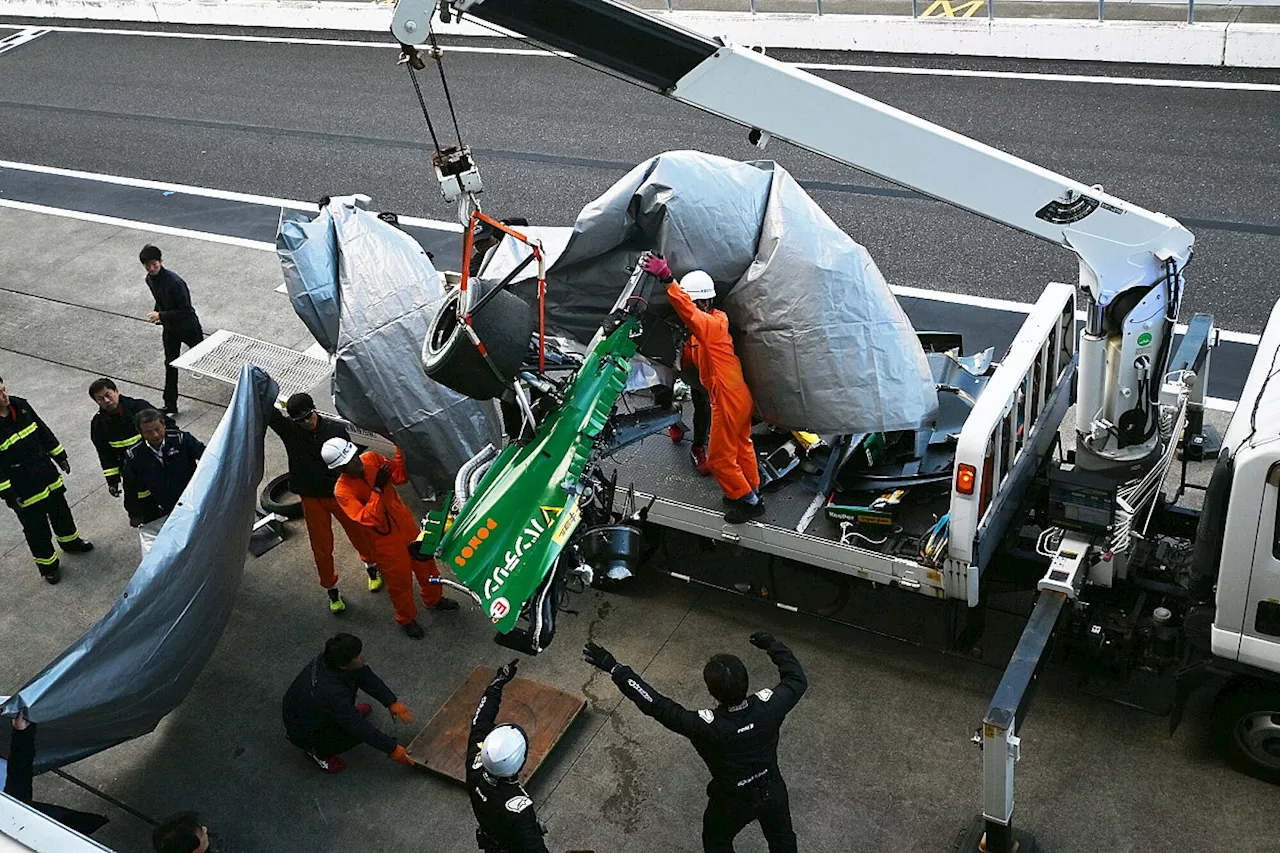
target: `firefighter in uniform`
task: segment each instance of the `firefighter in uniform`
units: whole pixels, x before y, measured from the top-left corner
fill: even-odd
[[[106,377],[95,380],[89,387],[89,395],[100,408],[91,420],[90,436],[98,455],[110,494],[114,497],[121,496],[121,472],[126,452],[143,439],[136,425],[136,416],[144,410],[157,408],[145,399],[128,397],[120,394],[115,383]],[[166,424],[171,427],[177,427],[170,421]]]
[[[194,473],[206,446],[189,433],[174,429],[167,429],[161,412],[148,408],[137,416],[137,426],[143,439],[127,451],[122,469],[125,507],[132,526],[137,527],[165,517],[174,509]]]
[[[583,649],[587,661],[610,675],[615,684],[642,712],[670,730],[689,739],[713,776],[707,786],[708,804],[703,817],[702,842],[705,853],[732,853],[734,837],[751,822],[759,822],[771,853],[793,853],[798,849],[790,812],[788,790],[778,768],[777,751],[782,721],[807,690],[807,680],[802,667],[788,647],[766,632],[751,634],[750,643],[766,652],[779,671],[780,681],[775,687],[748,694],[748,674],[742,661],[734,655],[717,654],[704,666],[703,677],[709,691],[719,704],[715,709],[692,711],[664,696],[605,649],[590,641]]]
[[[62,550],[69,553],[89,552],[94,546],[79,536],[74,518],[65,498],[65,487],[54,463],[65,473],[70,473],[71,467],[65,450],[54,434],[25,399],[8,396],[4,380],[0,378],[0,497],[17,515],[32,555],[42,576],[52,585],[60,581],[60,563],[53,541],[55,535]]]
[[[467,747],[466,782],[473,810],[478,823],[476,838],[479,849],[485,853],[549,853],[543,841],[545,829],[537,818],[532,800],[519,782],[518,776],[527,759],[528,745],[525,733],[517,726],[511,724],[495,725],[505,685],[515,677],[518,661],[513,661],[500,668],[480,699],[472,721]]]

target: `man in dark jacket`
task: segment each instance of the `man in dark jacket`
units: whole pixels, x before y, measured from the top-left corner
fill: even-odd
[[[154,405],[144,399],[128,397],[120,394],[116,385],[111,379],[103,377],[94,381],[89,388],[89,396],[99,405],[99,410],[92,418],[90,428],[91,439],[97,451],[110,494],[115,498],[121,495],[121,473],[126,451],[142,440],[135,417],[145,409],[155,409]],[[169,420],[167,426],[176,428],[176,424]]]
[[[18,517],[31,553],[41,574],[48,583],[55,584],[60,581],[60,562],[52,540],[55,535],[62,550],[71,553],[92,551],[93,545],[80,537],[74,518],[65,498],[65,486],[53,464],[69,475],[71,468],[67,453],[54,434],[25,399],[10,396],[0,377],[0,497]]]
[[[12,719],[12,734],[7,763],[0,758],[4,779],[3,793],[33,808],[61,824],[85,835],[90,835],[110,821],[106,816],[77,810],[53,804],[34,801],[33,786],[36,733],[37,725],[28,721],[25,708]]]
[[[145,245],[138,256],[147,273],[146,282],[154,300],[153,310],[148,315],[148,320],[163,327],[162,336],[166,369],[164,395],[164,412],[175,417],[178,413],[178,373],[171,363],[180,354],[182,345],[193,347],[200,343],[204,337],[198,316],[192,306],[189,289],[185,281],[174,272],[163,267],[162,252],[155,245]]]
[[[519,782],[519,775],[527,759],[528,745],[526,734],[513,724],[495,725],[505,685],[515,677],[518,661],[514,660],[500,668],[480,699],[472,721],[467,747],[466,782],[473,810],[478,823],[476,836],[479,849],[487,853],[548,853],[543,838],[544,830],[536,815],[532,800]]]
[[[373,558],[369,529],[348,517],[334,497],[334,488],[341,471],[330,469],[321,457],[320,449],[328,439],[336,437],[349,441],[350,437],[344,426],[319,414],[309,393],[296,393],[286,403],[287,417],[272,407],[269,425],[281,439],[288,457],[290,489],[301,498],[304,518],[321,586],[328,592],[330,611],[335,614],[343,612],[346,606],[336,586],[338,579],[334,564],[332,519],[336,518],[365,565],[370,593],[383,588],[384,581]]]
[[[304,751],[325,773],[339,773],[345,768],[345,763],[338,755],[361,743],[366,743],[399,763],[413,767],[414,762],[394,737],[384,733],[366,719],[372,709],[368,703],[355,704],[356,692],[361,690],[388,708],[393,717],[406,725],[413,720],[410,711],[362,659],[362,642],[352,634],[340,633],[328,640],[323,653],[311,661],[296,678],[285,694],[282,706],[283,719],[288,740]]]
[[[787,788],[778,768],[777,748],[781,723],[808,688],[804,670],[789,649],[768,633],[758,632],[749,638],[752,644],[768,653],[782,678],[777,686],[748,696],[748,674],[742,661],[734,655],[717,654],[704,666],[703,677],[709,691],[719,704],[712,710],[691,711],[661,694],[605,649],[593,643],[585,644],[584,659],[611,675],[615,684],[641,711],[674,732],[688,738],[713,775],[707,787],[709,802],[703,818],[702,840],[705,853],[732,853],[734,837],[750,822],[759,821],[771,853],[795,853],[797,845],[790,814]]]
[[[125,508],[132,526],[137,527],[167,516],[175,507],[194,473],[205,448],[201,442],[189,433],[167,429],[162,414],[154,409],[146,409],[139,413],[136,420],[142,440],[127,451],[122,470]]]

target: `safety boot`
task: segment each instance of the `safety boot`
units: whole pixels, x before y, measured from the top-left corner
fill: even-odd
[[[329,610],[335,615],[341,614],[345,611],[346,607],[345,603],[341,596],[340,592],[337,588],[327,589],[329,600]]]
[[[368,577],[368,592],[375,593],[379,591],[383,588],[385,582],[376,564],[366,564],[366,569]]]
[[[415,620],[405,625],[401,626],[405,634],[411,638],[417,640],[422,640],[425,636],[425,631]]]
[[[731,524],[742,524],[752,519],[761,517],[766,513],[763,501],[759,500],[754,504],[749,503],[744,499],[733,500],[724,515],[725,521]]]
[[[80,537],[64,543],[60,543],[60,546],[63,551],[69,553],[86,553],[91,551],[95,548],[92,543]]]

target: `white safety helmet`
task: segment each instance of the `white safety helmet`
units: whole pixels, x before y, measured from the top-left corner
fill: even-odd
[[[714,282],[708,274],[701,270],[693,270],[677,281],[678,286],[688,294],[694,300],[708,299],[714,299],[716,295]]]
[[[504,724],[496,727],[486,736],[482,744],[480,753],[482,765],[486,772],[497,778],[505,779],[517,777],[526,762],[528,748],[527,737],[521,728],[513,724]]]
[[[329,469],[335,469],[344,465],[352,459],[356,452],[356,446],[348,440],[338,437],[334,437],[325,441],[321,448],[321,455],[322,459]]]

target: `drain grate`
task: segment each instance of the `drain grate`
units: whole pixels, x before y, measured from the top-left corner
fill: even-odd
[[[255,365],[269,373],[279,384],[282,396],[286,397],[295,392],[310,391],[330,376],[332,370],[328,360],[226,330],[219,330],[172,362],[179,369],[234,385],[244,365]]]

